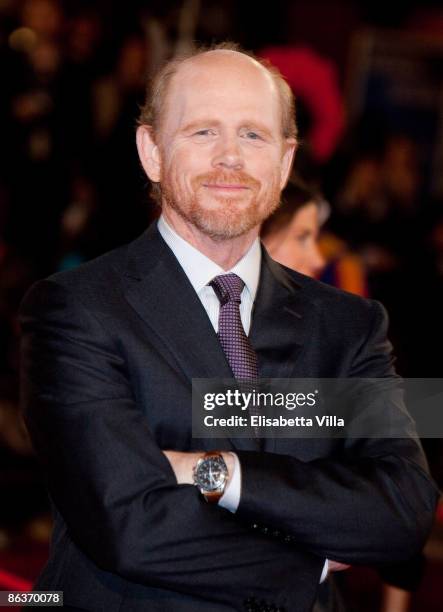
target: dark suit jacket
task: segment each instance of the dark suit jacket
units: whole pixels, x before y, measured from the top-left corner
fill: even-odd
[[[197,440],[191,435],[191,378],[233,377],[205,310],[180,266],[153,224],[138,240],[69,272],[57,274],[32,286],[21,307],[21,322],[23,331],[22,384],[24,414],[35,448],[46,469],[55,522],[50,558],[36,588],[64,590],[66,605],[97,611],[138,610],[183,612],[274,609],[301,612],[311,609],[325,557],[352,564],[380,563],[408,558],[421,548],[431,525],[437,492],[428,475],[421,448],[413,438],[390,440],[266,440],[264,451],[259,451],[254,440]],[[250,337],[258,356],[261,377],[377,377],[393,375],[384,311],[378,303],[355,297],[281,267],[264,254]],[[242,498],[236,515],[205,503],[194,486],[176,484],[174,474],[160,449],[199,450],[203,447],[237,451],[242,467]]]

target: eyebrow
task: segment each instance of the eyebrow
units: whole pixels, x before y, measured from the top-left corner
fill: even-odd
[[[214,126],[218,127],[219,126],[221,122],[220,121],[209,118],[203,118],[191,122],[187,124],[183,127],[178,130],[181,132],[193,131],[192,130],[202,126]]]
[[[221,122],[212,118],[203,118],[191,122],[187,124],[178,131],[181,132],[188,132],[203,126],[214,127],[220,127]],[[268,127],[261,123],[257,122],[246,121],[241,123],[239,127],[252,130],[257,130],[266,134],[269,136],[272,136],[270,131]]]

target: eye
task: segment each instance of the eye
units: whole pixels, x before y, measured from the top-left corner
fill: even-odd
[[[295,241],[302,245],[306,245],[310,238],[310,234],[307,232],[305,232],[301,234],[295,236]]]
[[[211,136],[215,134],[214,130],[210,129],[202,129],[197,131],[192,135],[202,137],[207,136]]]
[[[262,140],[261,136],[260,135],[253,131],[249,131],[245,133],[245,135],[248,139],[255,140]]]

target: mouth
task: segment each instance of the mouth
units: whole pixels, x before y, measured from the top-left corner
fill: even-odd
[[[247,190],[250,188],[246,186],[241,184],[222,183],[216,184],[211,184],[203,183],[203,187],[210,189],[216,190],[233,191],[238,191]]]

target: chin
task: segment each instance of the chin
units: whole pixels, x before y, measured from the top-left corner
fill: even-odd
[[[210,198],[200,202],[199,206],[202,210],[206,210],[213,213],[217,211],[221,213],[228,213],[231,215],[241,211],[243,215],[245,211],[254,207],[254,203],[252,202],[250,197],[242,196],[227,196],[221,194],[219,195],[214,195]]]
[[[231,216],[227,219],[214,222],[215,221],[212,215],[202,218],[194,219],[194,224],[205,234],[215,240],[223,241],[224,240],[236,238],[245,234],[255,227],[255,226],[259,224],[252,221],[245,220],[244,216],[236,222]]]
[[[312,278],[316,277],[316,273],[309,269],[303,268],[303,267],[298,270],[301,274],[303,274]]]

